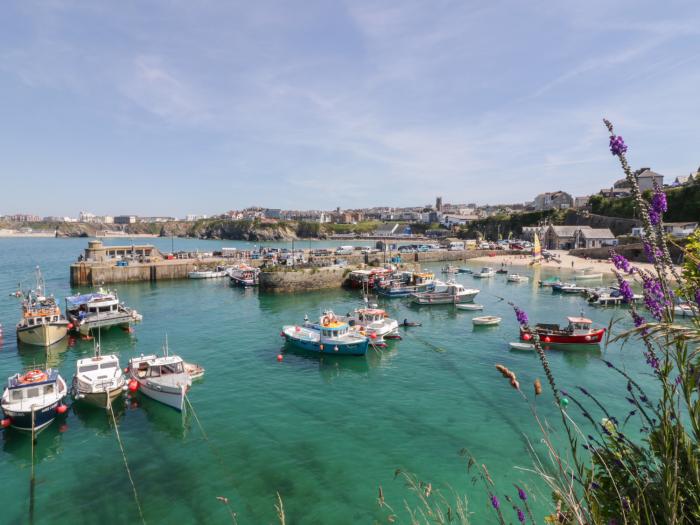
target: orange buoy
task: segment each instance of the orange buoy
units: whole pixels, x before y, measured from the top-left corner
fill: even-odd
[[[282,354],[278,354],[277,356],[277,360],[278,362],[282,362],[283,360],[283,356]]]
[[[67,405],[61,404],[57,406],[57,413],[61,414],[65,414],[66,413],[68,409]]]
[[[134,392],[136,392],[138,389],[138,385],[139,387],[138,381],[137,381],[133,379],[129,381],[128,386],[129,391]]]

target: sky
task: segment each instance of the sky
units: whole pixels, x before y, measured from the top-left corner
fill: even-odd
[[[444,0],[330,1],[120,1],[25,0],[4,2],[0,20],[0,214],[76,215],[83,209],[94,213],[183,216],[189,213],[219,213],[252,205],[288,209],[320,209],[425,205],[441,195],[446,202],[506,203],[527,201],[543,191],[564,190],[576,196],[598,192],[623,175],[609,151],[602,117],[610,118],[629,146],[628,156],[633,167],[649,167],[671,179],[694,172],[700,164],[700,3],[696,1],[498,1]]]

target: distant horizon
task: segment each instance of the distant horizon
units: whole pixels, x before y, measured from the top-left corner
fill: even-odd
[[[255,5],[213,1],[203,5],[157,1],[148,5],[59,2],[10,1],[0,22],[0,102],[4,125],[0,130],[1,213],[58,216],[89,210],[97,215],[126,214],[183,217],[188,214],[218,214],[259,201],[280,209],[314,209],[400,207],[441,195],[454,202],[497,203],[530,201],[541,192],[563,190],[575,197],[593,194],[623,176],[610,152],[603,117],[611,119],[629,146],[628,156],[634,167],[649,166],[669,180],[695,171],[698,165],[696,119],[700,106],[696,91],[700,75],[700,4],[682,1],[667,5],[629,1],[554,5],[550,2],[468,2],[427,4],[416,0],[309,2],[302,8],[283,2]]]

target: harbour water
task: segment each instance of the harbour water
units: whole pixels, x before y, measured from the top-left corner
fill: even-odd
[[[452,490],[467,496],[474,523],[494,523],[485,489],[472,481],[459,450],[466,449],[488,468],[498,488],[513,495],[512,483],[524,482],[536,509],[543,509],[550,492],[535,478],[517,467],[530,468],[529,443],[542,453],[538,431],[525,402],[493,368],[499,362],[515,371],[529,397],[534,378],[545,379],[536,355],[509,351],[507,342],[517,340],[517,323],[507,300],[517,303],[536,322],[565,322],[565,316],[583,314],[606,327],[614,315],[623,319],[617,330],[629,326],[624,310],[590,308],[581,298],[559,295],[537,287],[537,280],[552,275],[538,270],[519,271],[532,277],[527,284],[506,283],[503,275],[479,281],[464,273],[456,279],[481,291],[476,300],[486,306],[483,313],[503,316],[500,327],[473,328],[470,313],[447,306],[417,308],[404,300],[378,301],[396,318],[422,321],[423,326],[401,330],[405,338],[379,353],[371,351],[366,358],[333,358],[285,352],[282,363],[275,359],[281,348],[280,327],[329,308],[343,313],[359,305],[359,293],[345,290],[271,295],[230,287],[225,280],[180,281],[118,285],[120,298],[145,316],[132,335],[117,330],[102,335],[102,353],[119,353],[123,367],[130,356],[158,352],[167,333],[170,350],[208,369],[204,379],[194,384],[189,396],[196,413],[185,416],[136,394],[131,401],[115,403],[116,419],[146,523],[232,523],[228,508],[216,496],[226,497],[240,524],[274,523],[276,492],[282,497],[289,524],[387,523],[388,511],[377,506],[378,486],[402,522],[404,502],[416,503],[395,469],[412,473],[449,497]],[[28,435],[2,430],[0,469],[2,523],[70,524],[93,523],[137,523],[141,521],[110,418],[104,411],[76,405],[37,437],[33,497],[30,490],[31,446]],[[13,328],[21,313],[18,300],[9,296],[20,282],[31,287],[34,266],[41,265],[48,291],[60,299],[80,289],[70,289],[67,268],[84,247],[85,239],[0,239],[0,320],[5,332],[0,353],[0,376],[4,379],[22,367],[47,360],[70,382],[78,359],[92,354],[93,342],[72,340],[47,351],[17,345]],[[638,347],[614,344],[607,348],[549,352],[550,365],[561,388],[573,390],[580,384],[601,398],[620,420],[628,413],[624,381],[600,359],[607,358],[636,375],[646,368]],[[237,242],[176,240],[175,249],[211,250]],[[547,388],[536,401],[539,415],[556,423],[558,416]],[[171,239],[153,239],[161,248],[169,252]],[[571,405],[572,418],[581,416]],[[438,273],[440,264],[429,266]]]

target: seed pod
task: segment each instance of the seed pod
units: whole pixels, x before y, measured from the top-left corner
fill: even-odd
[[[539,378],[537,378],[534,383],[534,387],[535,395],[540,395],[542,392],[542,386],[540,381]]]

